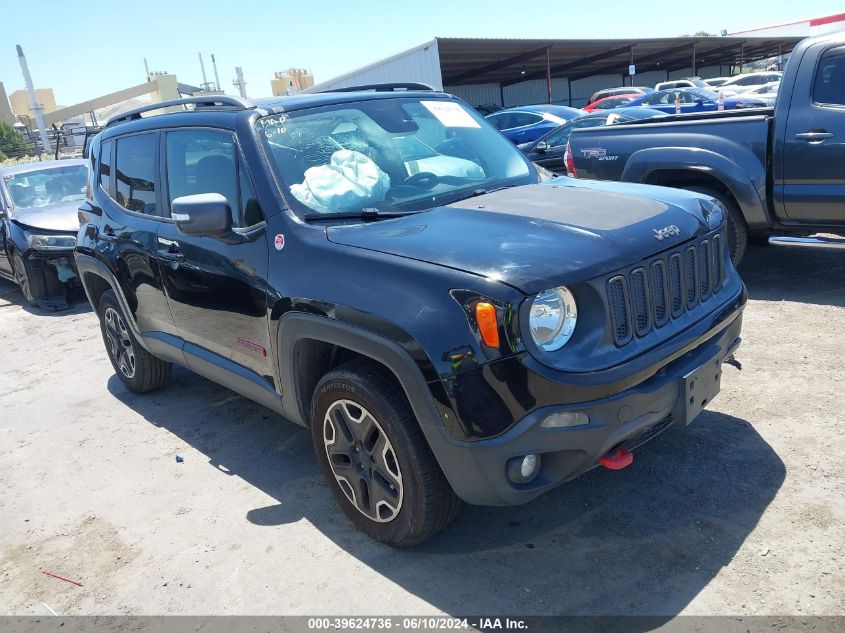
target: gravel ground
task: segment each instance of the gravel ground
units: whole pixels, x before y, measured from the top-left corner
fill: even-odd
[[[16,286],[0,282],[0,613],[46,615],[45,603],[60,614],[397,614],[466,613],[505,614],[845,614],[845,381],[845,253],[791,249],[750,249],[741,271],[751,292],[740,350],[743,371],[725,366],[722,393],[689,429],[672,429],[637,452],[633,467],[617,472],[597,469],[521,508],[467,508],[445,534],[415,551],[398,552],[371,542],[347,523],[321,482],[307,433],[264,409],[186,370],[176,370],[168,390],[143,396],[132,395],[111,373],[94,315],[83,302],[69,312],[51,315],[24,308]],[[82,588],[42,574],[46,570],[82,583]]]

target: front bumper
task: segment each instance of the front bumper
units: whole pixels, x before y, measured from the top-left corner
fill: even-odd
[[[600,458],[616,448],[630,449],[651,439],[674,423],[684,424],[704,406],[700,398],[690,405],[687,398],[688,376],[697,369],[707,366],[706,377],[712,383],[703,390],[709,395],[720,380],[722,362],[731,357],[739,346],[745,291],[734,303],[735,309],[721,321],[683,349],[681,353],[648,378],[606,397],[574,403],[567,398],[568,392],[564,387],[559,390],[560,401],[569,404],[547,404],[533,410],[502,434],[492,438],[470,442],[454,440],[445,433],[431,445],[457,495],[468,503],[482,505],[515,505],[528,502],[543,493],[597,466]],[[541,457],[540,473],[529,483],[517,485],[507,475],[508,460],[533,453]],[[574,427],[546,428],[539,425],[545,417],[557,411],[577,411],[589,414],[590,424]],[[441,441],[448,443],[448,448],[436,446]],[[547,390],[553,390],[555,386],[547,382]]]
[[[72,250],[41,251],[29,250],[24,257],[28,272],[31,291],[39,306],[43,309],[56,311],[68,308],[66,295],[69,289],[76,290],[81,288],[75,261]]]

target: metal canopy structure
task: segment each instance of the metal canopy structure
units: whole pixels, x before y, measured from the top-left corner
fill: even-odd
[[[669,71],[691,68],[694,76],[696,68],[715,65],[737,67],[746,63],[789,53],[803,37],[728,37],[710,36],[643,39],[557,39],[547,40],[523,39],[436,38],[443,84],[453,86],[486,83],[497,83],[504,87],[532,79],[566,78],[571,81],[602,74],[628,74],[628,64],[636,64],[636,74],[659,70]]]

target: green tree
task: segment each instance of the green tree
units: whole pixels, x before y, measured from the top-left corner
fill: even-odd
[[[4,154],[8,157],[15,158],[25,156],[31,153],[30,146],[22,136],[8,123],[2,122],[0,125],[0,154]]]

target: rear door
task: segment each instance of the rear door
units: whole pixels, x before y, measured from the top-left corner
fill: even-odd
[[[166,183],[165,203],[168,208],[176,197],[201,193],[218,193],[226,197],[232,211],[233,230],[252,237],[237,244],[207,237],[189,237],[179,232],[173,222],[163,223],[157,236],[158,248],[162,258],[162,275],[175,322],[183,339],[188,363],[205,362],[219,365],[227,360],[249,369],[260,376],[272,376],[267,305],[268,248],[262,213],[253,189],[252,182],[232,133],[218,129],[188,128],[168,131],[163,142],[166,165],[163,172]]]
[[[845,135],[845,45],[827,47],[821,54],[815,67],[801,68],[794,84],[782,148],[783,182],[775,184],[777,194],[780,189],[786,215],[796,222],[837,225],[845,224]],[[805,53],[804,59],[812,58],[812,48]]]
[[[101,226],[97,237],[98,255],[116,275],[128,302],[141,334],[177,336],[176,330],[164,292],[158,263],[156,234],[162,220],[161,185],[158,174],[160,132],[143,132],[104,141],[100,146],[98,186],[103,194],[98,197],[103,201]]]

